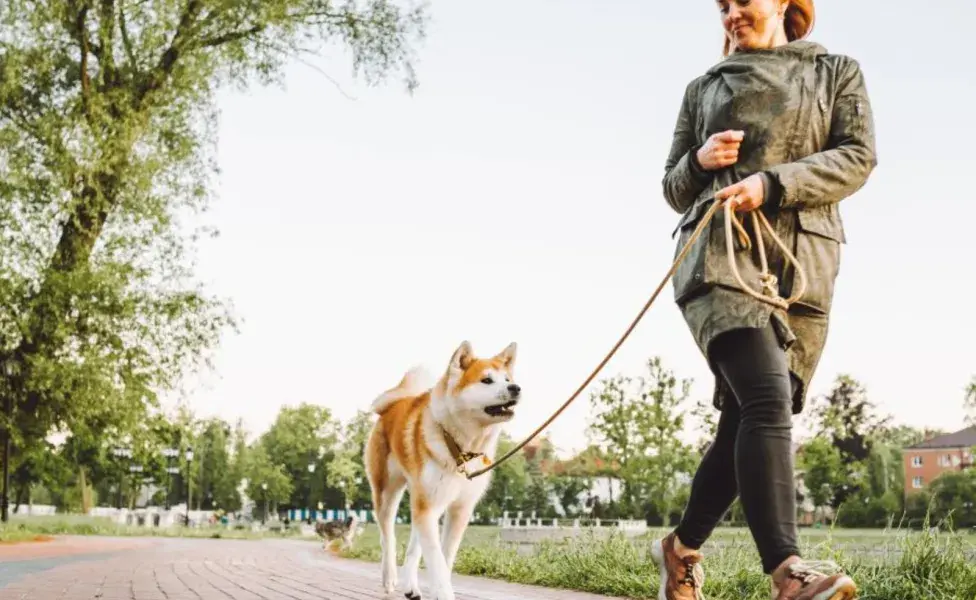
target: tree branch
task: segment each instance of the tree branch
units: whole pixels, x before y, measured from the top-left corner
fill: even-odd
[[[99,19],[99,42],[101,49],[99,59],[102,85],[108,84],[113,85],[117,82],[117,75],[114,57],[114,41],[115,19],[114,0],[101,0]]]
[[[218,36],[202,40],[196,45],[199,47],[215,47],[243,39],[247,38],[261,32],[266,28],[266,24],[259,24],[245,30],[231,32]]]
[[[88,58],[90,51],[90,45],[87,34],[86,25],[86,20],[89,7],[86,3],[80,10],[77,16],[75,25],[81,52],[80,69],[80,80],[83,110],[90,124],[93,119],[91,108],[91,86],[88,71]]]
[[[118,19],[121,37],[124,50],[128,58],[133,71],[137,71],[139,66],[134,51],[131,40],[128,33],[124,7],[122,2],[119,3],[119,15]]]
[[[202,8],[201,0],[189,0],[181,16],[175,33],[169,46],[162,54],[157,65],[150,74],[147,80],[136,95],[135,101],[137,105],[141,104],[149,94],[159,89],[172,72],[178,60],[183,49],[184,39],[187,33],[194,23]]]

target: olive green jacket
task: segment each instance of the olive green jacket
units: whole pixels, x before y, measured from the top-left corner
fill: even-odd
[[[828,53],[821,45],[806,41],[796,41],[773,49],[734,53],[689,83],[685,91],[666,164],[662,190],[670,207],[682,214],[674,233],[678,236],[675,254],[684,246],[718,190],[757,172],[764,178],[767,196],[762,209],[782,240],[790,246],[807,275],[806,292],[786,314],[739,292],[726,255],[724,214],[718,212],[673,276],[674,295],[702,351],[707,355],[710,341],[721,332],[743,326],[762,327],[772,318],[782,341],[790,352],[791,369],[802,384],[795,398],[795,410],[800,410],[807,385],[821,354],[840,261],[840,245],[847,241],[837,203],[862,187],[877,163],[872,112],[862,72],[854,58]],[[717,171],[705,172],[697,162],[696,152],[711,134],[730,129],[745,131],[737,164]],[[779,279],[781,296],[790,297],[795,276],[769,238],[765,239],[770,268]],[[736,260],[746,283],[758,288],[759,263],[755,256],[741,250]]]

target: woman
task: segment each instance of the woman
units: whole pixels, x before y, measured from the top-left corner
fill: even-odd
[[[678,528],[651,549],[661,571],[661,600],[700,599],[704,574],[699,551],[738,495],[776,600],[841,600],[854,597],[856,584],[849,577],[802,560],[797,545],[794,468],[791,441],[792,416],[802,410],[808,385],[822,353],[844,233],[837,203],[861,188],[876,164],[873,118],[859,64],[849,57],[830,54],[820,45],[805,40],[814,22],[813,0],[718,0],[725,35],[725,59],[686,86],[662,185],[669,205],[681,214],[677,248],[683,247],[714,199],[729,201],[740,215],[760,209],[799,261],[808,279],[804,294],[786,312],[743,293],[729,269],[724,233],[725,217],[720,211],[699,237],[674,276],[675,298],[716,379],[714,403],[721,413],[717,435],[694,477],[689,503]],[[782,298],[792,295],[795,273],[767,235],[764,246]],[[757,255],[738,246],[736,261],[746,283],[755,286],[759,279]]]

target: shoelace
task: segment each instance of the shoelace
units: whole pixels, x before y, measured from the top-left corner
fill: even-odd
[[[834,561],[799,561],[789,566],[789,576],[799,581],[805,585],[809,584],[819,578],[827,577],[825,571],[836,572],[841,569]]]
[[[696,569],[697,563],[690,558],[681,558],[682,562],[685,568],[684,576],[681,580],[681,583],[690,587],[694,592],[695,598],[703,600],[704,596],[701,590],[702,584],[702,574]]]

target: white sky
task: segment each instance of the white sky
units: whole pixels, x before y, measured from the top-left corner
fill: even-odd
[[[197,413],[244,419],[252,433],[266,429],[282,404],[320,403],[345,420],[418,362],[438,372],[463,338],[482,354],[495,353],[513,340],[520,344],[517,374],[527,397],[509,431],[517,437],[530,432],[556,408],[606,353],[669,266],[675,246],[670,234],[678,217],[664,202],[659,183],[684,85],[719,59],[721,37],[718,10],[707,0],[656,2],[629,0],[500,0],[489,4],[435,0],[428,40],[420,50],[420,88],[411,99],[396,82],[374,90],[351,80],[348,60],[339,54],[320,63],[356,100],[345,99],[322,75],[299,63],[288,69],[287,86],[221,95],[219,199],[207,219],[223,232],[200,253],[200,274],[214,292],[231,298],[244,322],[240,334],[224,340],[213,376],[189,398]],[[865,189],[842,203],[847,233],[829,342],[812,390],[823,394],[840,371],[850,373],[867,386],[871,398],[900,422],[959,428],[964,387],[976,370],[973,313],[976,201],[972,186],[976,76],[968,39],[976,5],[959,0],[818,0],[818,23],[812,39],[859,60],[866,74],[878,131],[879,165]],[[645,358],[658,353],[680,377],[694,377],[694,396],[710,396],[712,379],[674,303],[671,285],[604,373],[641,372]],[[550,429],[563,452],[583,447],[589,396],[585,394]]]

